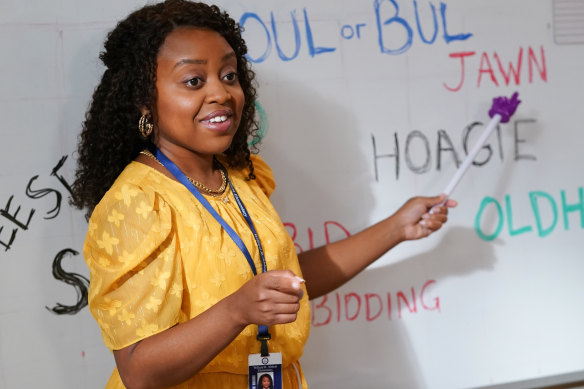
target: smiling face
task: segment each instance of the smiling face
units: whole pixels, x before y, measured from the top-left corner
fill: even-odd
[[[270,377],[266,376],[265,375],[262,379],[262,388],[270,388],[271,380],[270,382]]]
[[[159,51],[157,60],[156,105],[154,120],[157,125],[155,142],[162,151],[178,163],[182,159],[196,157],[208,160],[212,155],[223,152],[228,148],[239,125],[244,104],[244,95],[237,76],[237,61],[233,49],[219,33],[210,30],[182,27],[171,32],[166,38]]]

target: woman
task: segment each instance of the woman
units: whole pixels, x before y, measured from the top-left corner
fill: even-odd
[[[308,296],[316,298],[337,288],[401,241],[425,237],[446,222],[446,206],[456,205],[451,201],[428,212],[444,198],[411,198],[395,215],[352,237],[296,256],[294,245],[268,199],[275,186],[270,169],[261,158],[250,153],[247,141],[256,134],[254,74],[245,59],[246,47],[236,23],[216,7],[182,0],[172,0],[140,9],[129,16],[109,34],[101,57],[106,69],[87,113],[79,147],[79,165],[74,186],[74,204],[91,214],[84,253],[91,274],[90,309],[101,328],[104,341],[113,352],[117,366],[108,383],[108,388],[174,387],[185,388],[229,387],[240,388],[247,386],[247,354],[259,353],[258,331],[270,330],[269,352],[282,352],[282,381],[285,388],[307,387],[298,361],[309,332]]]
[[[260,385],[258,385],[258,388],[263,389],[273,389],[273,385],[271,376],[268,374],[264,374],[262,375],[261,375],[258,381]]]

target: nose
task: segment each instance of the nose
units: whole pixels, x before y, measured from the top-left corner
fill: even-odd
[[[214,78],[207,81],[206,90],[206,103],[214,103],[223,104],[231,99],[231,94],[229,90],[228,91],[228,86],[224,84],[219,78]]]

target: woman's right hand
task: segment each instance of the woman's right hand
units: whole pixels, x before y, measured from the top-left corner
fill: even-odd
[[[304,281],[287,270],[277,270],[260,274],[244,284],[241,288],[206,311],[185,322],[145,338],[135,343],[114,352],[116,363],[123,381],[127,387],[147,385],[158,387],[165,387],[175,385],[191,377],[202,369],[237,337],[248,324],[272,325],[294,322],[300,306],[299,302],[304,293],[300,283]]]
[[[304,294],[300,283],[304,281],[289,270],[272,270],[258,275],[246,283],[236,292],[232,296],[232,307],[237,314],[237,319],[243,325],[253,324],[271,326],[271,325],[289,323],[295,321],[300,305],[300,300]]]

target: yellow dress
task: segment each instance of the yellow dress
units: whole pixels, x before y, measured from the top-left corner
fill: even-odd
[[[120,349],[195,317],[238,289],[254,275],[241,251],[214,218],[182,184],[139,162],[132,162],[127,166],[95,209],[90,219],[84,247],[84,255],[90,271],[89,307],[101,330],[105,345],[111,350]],[[302,276],[294,245],[268,198],[275,186],[271,170],[259,156],[252,156],[257,180],[246,181],[248,170],[227,169],[229,176],[252,219],[263,246],[268,270],[288,269]],[[176,388],[247,388],[247,360],[249,353],[259,353],[259,343],[256,339],[257,326],[250,325],[200,372]],[[283,357],[283,388],[307,387],[298,361],[309,332],[310,323],[308,298],[305,290],[296,322],[271,327],[270,352],[281,352]],[[217,197],[206,197],[221,216],[240,236],[254,259],[256,269],[261,273],[261,263],[253,236],[229,189],[226,193],[230,201],[226,203]],[[116,368],[105,388],[124,388]]]

